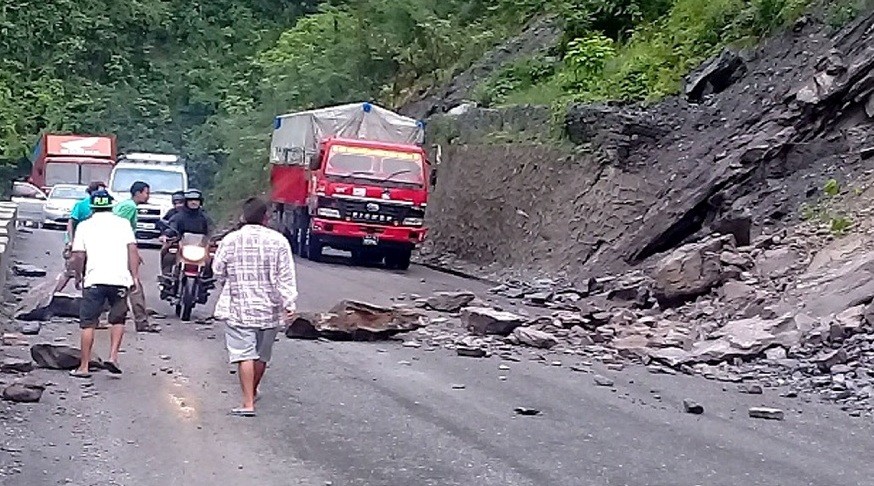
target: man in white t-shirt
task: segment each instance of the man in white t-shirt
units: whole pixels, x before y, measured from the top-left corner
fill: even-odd
[[[92,217],[77,226],[72,247],[72,256],[77,288],[84,287],[82,304],[80,310],[81,346],[81,359],[79,368],[71,372],[72,376],[84,378],[90,377],[89,366],[96,328],[105,305],[109,306],[109,323],[111,327],[111,344],[109,360],[104,362],[105,368],[113,374],[121,374],[118,364],[118,356],[124,331],[124,326],[127,314],[127,296],[139,280],[139,268],[140,260],[133,231],[129,222],[112,213],[113,199],[104,189],[91,194]]]

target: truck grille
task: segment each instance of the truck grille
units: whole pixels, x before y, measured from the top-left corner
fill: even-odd
[[[349,218],[354,222],[378,224],[401,224],[408,215],[410,207],[392,204],[360,201],[339,200],[339,208],[342,218]]]
[[[160,209],[156,208],[152,208],[146,207],[148,208],[138,207],[138,213],[139,217],[152,216],[160,218]]]

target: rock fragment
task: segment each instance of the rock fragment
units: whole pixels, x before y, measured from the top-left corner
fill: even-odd
[[[760,385],[750,384],[743,384],[738,386],[738,391],[743,394],[751,394],[760,395],[764,392]]]
[[[14,274],[17,276],[31,278],[37,278],[44,277],[48,274],[46,270],[32,265],[24,264],[15,264],[12,269]]]
[[[542,412],[540,410],[526,407],[517,407],[513,410],[516,414],[526,416],[533,416],[538,415]]]
[[[532,347],[544,349],[548,349],[553,347],[558,344],[558,339],[553,335],[549,333],[526,327],[518,327],[513,332],[513,336],[523,344]]]
[[[516,314],[485,307],[468,307],[462,310],[461,318],[464,325],[472,332],[479,335],[499,335],[506,336],[512,333],[514,329],[521,326],[525,321],[524,317]]]
[[[690,399],[685,399],[683,402],[683,406],[685,413],[694,414],[704,414],[704,406]]]
[[[600,375],[595,375],[593,379],[596,385],[604,387],[614,387],[614,381],[607,377]]]
[[[4,400],[21,403],[35,403],[40,401],[43,393],[43,389],[38,387],[30,387],[23,384],[14,384],[4,388],[2,395]]]
[[[30,360],[26,360],[15,358],[4,358],[0,364],[0,372],[7,373],[27,373],[33,370],[33,364]]]
[[[784,420],[785,414],[783,410],[774,408],[758,407],[753,407],[748,410],[749,416],[752,418],[756,418],[770,420],[775,420],[780,421]]]
[[[452,313],[457,312],[471,303],[475,298],[475,294],[468,292],[439,292],[426,299],[426,306],[431,309],[440,312],[447,312]]]

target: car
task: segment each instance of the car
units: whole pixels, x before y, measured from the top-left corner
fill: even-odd
[[[58,184],[52,188],[45,203],[43,210],[43,228],[56,228],[65,229],[73,207],[77,202],[89,196],[87,195],[86,186],[78,185]]]
[[[35,185],[25,182],[15,181],[13,184],[11,195],[11,200],[17,204],[18,208],[17,221],[21,224],[26,225],[41,226],[44,217],[43,210],[47,197],[45,193]]]

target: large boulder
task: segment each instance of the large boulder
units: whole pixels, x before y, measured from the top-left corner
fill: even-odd
[[[48,321],[54,317],[71,318],[78,318],[81,304],[81,295],[54,293],[55,282],[48,281],[43,284],[33,288],[27,297],[21,304],[16,319],[27,322],[42,321]]]
[[[525,318],[519,315],[484,307],[470,307],[463,309],[461,318],[464,325],[472,332],[479,335],[497,335],[506,336],[512,333],[516,328],[521,326],[525,322]]]
[[[722,284],[728,275],[721,260],[722,253],[735,247],[734,237],[730,235],[713,238],[709,238],[701,242],[689,244],[679,248],[657,263],[652,274],[656,298],[661,306],[674,306],[708,293],[714,288]]]
[[[288,326],[285,333],[287,337],[299,339],[315,339],[323,337],[328,339],[339,340],[369,341],[386,339],[396,334],[415,330],[425,326],[424,318],[419,314],[411,310],[384,307],[358,301],[346,300],[339,303],[327,313],[299,313]]]
[[[72,370],[79,366],[81,358],[81,350],[70,346],[50,344],[36,344],[31,347],[31,356],[33,360],[39,367],[58,370]],[[99,369],[103,367],[102,361],[97,357],[93,357],[90,365],[92,368]]]
[[[430,309],[441,312],[457,312],[469,304],[475,299],[475,294],[468,292],[438,292],[426,300],[426,304]]]

